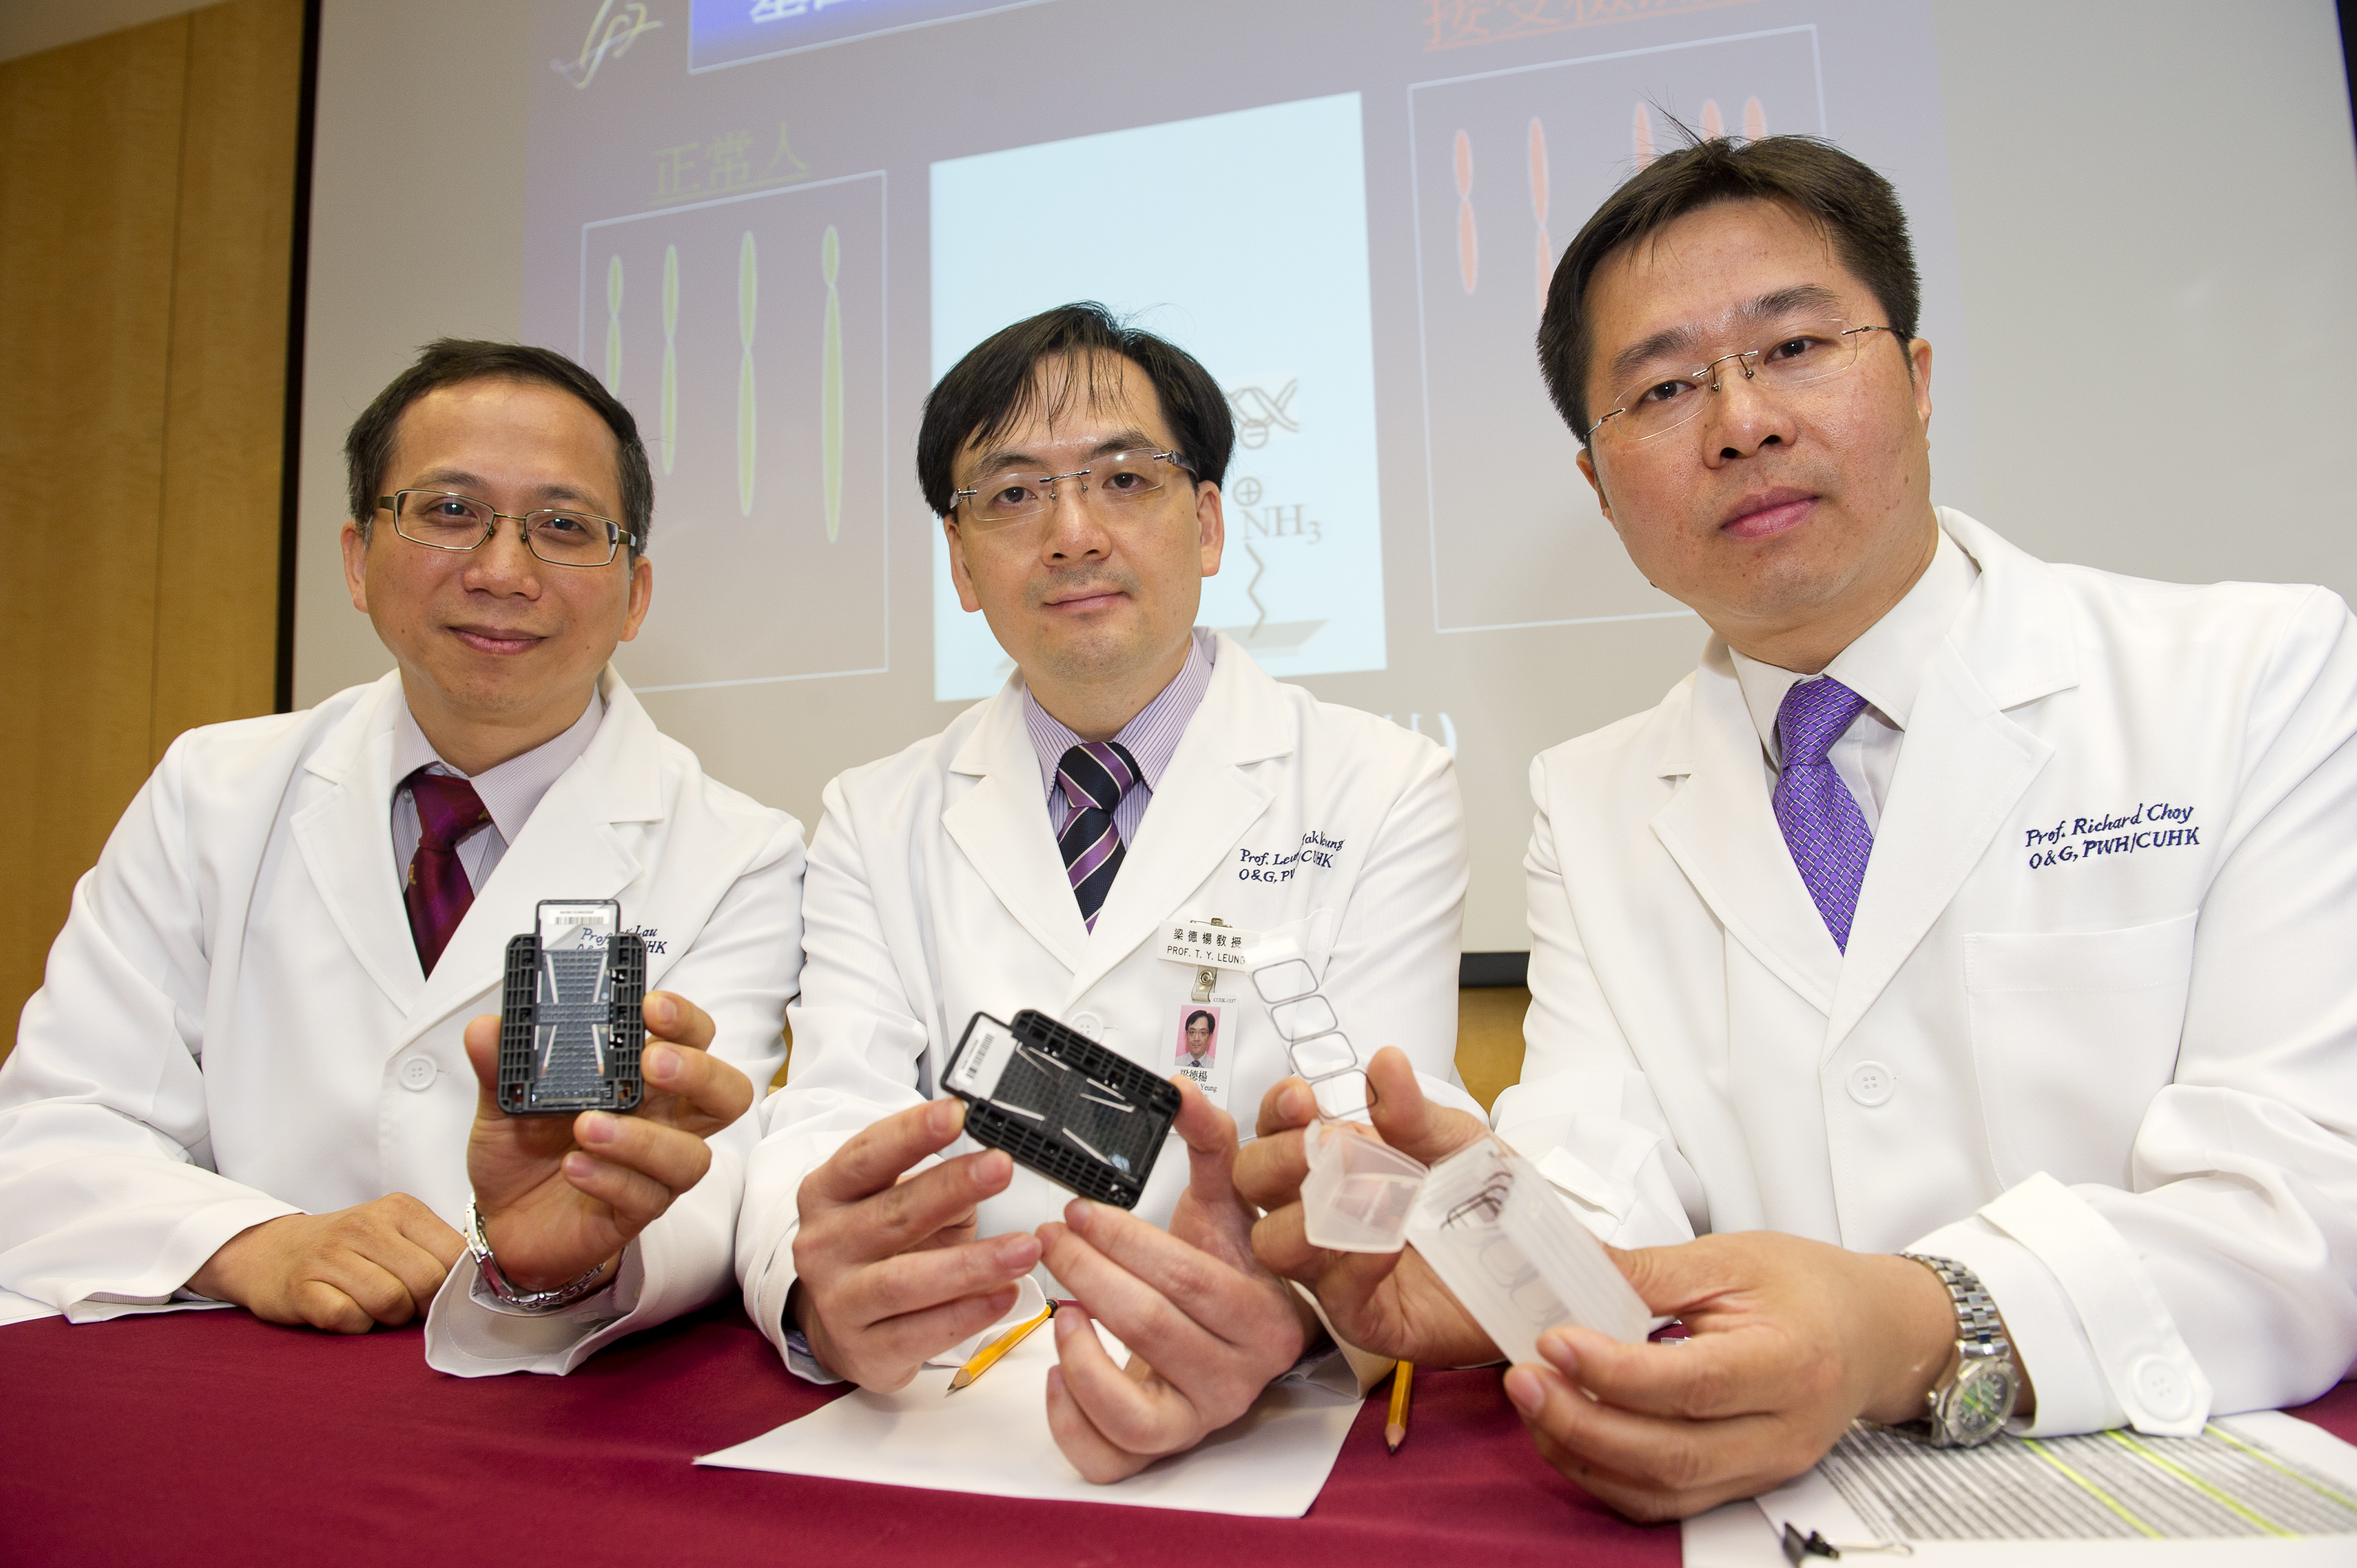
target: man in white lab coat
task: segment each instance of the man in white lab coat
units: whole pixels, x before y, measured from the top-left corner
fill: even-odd
[[[774,1074],[798,962],[802,838],[796,822],[705,778],[689,751],[663,737],[607,662],[649,607],[651,480],[630,413],[561,355],[511,345],[441,340],[362,413],[347,443],[353,497],[341,546],[350,594],[396,658],[396,671],[304,712],[209,726],[177,739],[81,882],[0,1078],[0,1288],[81,1321],[186,1305],[240,1304],[269,1320],[356,1333],[428,1311],[427,1359],[448,1372],[565,1371],[609,1339],[703,1304],[725,1289],[754,1086]],[[648,949],[644,1101],[635,1114],[509,1118],[491,1099],[505,946],[545,899],[614,900]]]
[[[1930,497],[1931,346],[1913,337],[1917,289],[1901,213],[1886,181],[1823,143],[1712,141],[1661,158],[1606,202],[1560,263],[1540,337],[1543,365],[1608,517],[1647,578],[1695,609],[1713,630],[1699,668],[1655,708],[1541,755],[1529,872],[1533,998],[1523,1079],[1495,1104],[1494,1125],[1609,1242],[1650,1305],[1697,1331],[1690,1347],[1621,1346],[1582,1329],[1554,1334],[1506,1385],[1550,1458],[1594,1493],[1641,1517],[1684,1514],[1761,1489],[1813,1464],[1854,1417],[1908,1422],[1934,1444],[2113,1428],[2190,1434],[2211,1415],[2307,1401],[2335,1383],[2357,1354],[2357,1003],[2345,960],[2357,888],[2357,630],[2342,600],[2319,587],[2173,586],[2040,562]],[[1480,1357],[1480,1331],[1436,1304],[1423,1270],[1314,1254],[1292,1209],[1268,1222],[1263,1255],[1311,1279],[1342,1328],[1401,1356]],[[1405,1081],[1377,1119],[1410,1146],[1438,1154],[1479,1129],[1419,1107]],[[1243,1185],[1281,1204],[1299,1155],[1271,1136],[1254,1145]]]
[[[1200,365],[1169,344],[1077,305],[1010,327],[973,350],[931,393],[919,443],[919,477],[942,523],[963,606],[982,612],[1017,667],[1004,689],[931,739],[834,779],[811,853],[805,964],[789,1085],[767,1101],[737,1242],[747,1309],[802,1375],[894,1390],[1036,1297],[1017,1285],[1040,1263],[1083,1308],[1060,1313],[1047,1414],[1064,1453],[1091,1479],[1116,1479],[1228,1423],[1325,1336],[1304,1302],[1251,1258],[1249,1213],[1232,1193],[1233,1105],[1251,1105],[1290,1069],[1265,1008],[1241,975],[1172,959],[1173,933],[1265,953],[1286,942],[1307,955],[1347,1031],[1405,1047],[1432,1095],[1469,1107],[1454,1077],[1457,952],[1467,871],[1461,805],[1449,756],[1423,736],[1272,681],[1232,639],[1190,628],[1224,543],[1220,484],[1233,441],[1225,399]],[[1039,1009],[1163,1076],[1185,1061],[1188,1019],[1211,1012],[1218,1046],[1181,1083],[1185,1109],[1133,1215],[1083,1201],[961,1138],[963,1105],[932,1097],[972,1016]],[[1125,1377],[1086,1327],[1099,1317],[1140,1359]],[[1348,1357],[1329,1356],[1323,1371],[1355,1387]]]

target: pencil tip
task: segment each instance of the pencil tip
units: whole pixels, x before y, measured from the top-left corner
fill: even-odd
[[[1405,1437],[1405,1428],[1398,1425],[1387,1425],[1385,1432],[1385,1439],[1388,1451],[1395,1455]]]

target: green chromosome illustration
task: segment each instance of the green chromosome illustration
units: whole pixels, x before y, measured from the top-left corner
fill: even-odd
[[[741,240],[738,294],[741,353],[738,394],[737,447],[740,514],[748,518],[752,510],[756,468],[756,441],[757,432],[755,372],[751,350],[758,300],[756,243],[748,230]]]
[[[675,342],[679,300],[679,258],[676,245],[667,245],[664,261],[662,306],[664,349],[661,399],[661,452],[663,473],[670,475],[675,458],[677,401],[677,366]]]
[[[623,295],[623,264],[619,253],[610,257],[607,281],[607,297],[608,311],[604,381],[608,391],[619,397],[621,369],[622,340],[619,313]]]
[[[837,285],[840,245],[837,229],[831,223],[824,231],[822,245],[823,272],[827,288],[823,344],[821,403],[822,413],[822,449],[826,535],[831,544],[838,539],[841,510],[844,440],[844,374],[840,305]]]

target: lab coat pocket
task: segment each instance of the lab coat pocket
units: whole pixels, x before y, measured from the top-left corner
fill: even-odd
[[[1260,935],[1264,951],[1287,942],[1298,950],[1322,982],[1339,934],[1340,913],[1332,908],[1318,908],[1301,918],[1265,928]],[[1251,961],[1256,965],[1263,961],[1256,954]]]
[[[2190,982],[2197,913],[2132,929],[2078,933],[1972,933],[1965,938],[1964,964],[1972,1043],[1989,1146],[1996,1175],[2007,1187],[2043,1169],[2062,1182],[2127,1186],[2131,1144],[2153,1096],[2173,1079]]]

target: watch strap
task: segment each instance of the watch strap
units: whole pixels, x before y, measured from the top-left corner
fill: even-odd
[[[1900,1254],[1930,1269],[1948,1291],[1958,1323],[1958,1348],[1962,1357],[2012,1359],[2012,1349],[1995,1303],[1975,1273],[1953,1260],[1912,1252]]]
[[[549,1290],[535,1292],[518,1291],[500,1271],[488,1240],[478,1202],[470,1193],[466,1219],[466,1241],[479,1277],[492,1297],[503,1306],[516,1312],[533,1315],[554,1313],[578,1303],[603,1288],[598,1280],[607,1266],[600,1262],[574,1281]]]
[[[1973,1446],[1997,1435],[2004,1414],[2009,1414],[2019,1380],[2012,1348],[1993,1299],[1972,1270],[1953,1260],[1926,1254],[1901,1253],[1932,1271],[1948,1292],[1957,1324],[1954,1361],[1926,1393],[1924,1416],[1898,1427],[1935,1447]],[[2003,1407],[1997,1423],[1987,1422],[1981,1394],[1990,1379],[2001,1380]],[[1980,1412],[1970,1416],[1955,1402],[1966,1399]]]

